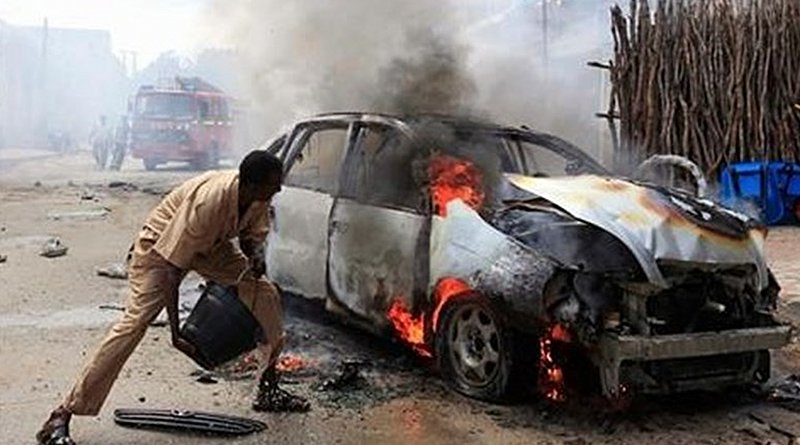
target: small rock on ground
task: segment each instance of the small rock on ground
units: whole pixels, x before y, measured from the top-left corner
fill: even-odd
[[[67,254],[68,248],[67,246],[63,244],[59,238],[50,238],[43,246],[41,250],[40,255],[48,258],[53,258],[63,256]]]

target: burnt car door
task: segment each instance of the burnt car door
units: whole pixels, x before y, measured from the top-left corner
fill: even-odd
[[[329,282],[333,298],[349,312],[367,320],[371,326],[381,326],[386,320],[386,309],[393,300],[402,300],[408,307],[412,307],[416,290],[426,288],[417,265],[418,261],[427,261],[427,256],[420,258],[420,235],[428,217],[420,209],[420,190],[414,183],[412,168],[412,156],[407,129],[400,124],[395,125],[373,122],[360,122],[355,129],[355,143],[349,154],[342,174],[343,180],[331,214],[330,245],[328,260]]]
[[[273,217],[267,244],[266,258],[270,278],[285,290],[311,298],[325,298],[327,294],[326,277],[329,217],[333,203],[333,193],[337,186],[340,171],[350,136],[350,122],[335,120],[300,124],[294,128],[287,142],[276,152],[284,161],[286,170],[283,190],[273,198]]]

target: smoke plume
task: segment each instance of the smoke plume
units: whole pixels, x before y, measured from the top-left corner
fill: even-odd
[[[216,42],[236,49],[239,55],[240,91],[236,91],[252,120],[249,130],[253,139],[263,141],[296,118],[329,111],[378,111],[392,113],[441,113],[478,115],[504,124],[526,125],[566,137],[596,153],[599,145],[598,133],[603,128],[593,114],[602,109],[601,73],[586,66],[586,61],[609,58],[608,1],[584,2],[549,1],[547,25],[539,2],[512,0],[501,2],[408,0],[400,2],[365,0],[331,1],[217,0],[208,16],[209,29]]]

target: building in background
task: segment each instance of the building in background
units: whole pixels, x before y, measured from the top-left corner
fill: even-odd
[[[64,133],[77,142],[85,141],[92,126],[102,114],[111,118],[125,112],[130,83],[123,66],[112,51],[110,32],[102,30],[50,28],[45,20],[42,27],[18,26],[0,22],[0,147],[44,147],[51,133]]]

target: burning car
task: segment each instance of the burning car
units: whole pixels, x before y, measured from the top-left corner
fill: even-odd
[[[286,291],[325,302],[327,308],[370,330],[396,335],[422,356],[433,358],[456,391],[493,402],[509,397],[518,385],[533,384],[550,400],[565,398],[565,358],[577,352],[581,370],[591,369],[604,395],[612,398],[629,391],[655,393],[718,388],[766,380],[771,372],[769,350],[787,344],[791,330],[773,319],[779,289],[764,260],[762,248],[767,231],[754,220],[679,190],[613,176],[578,148],[559,138],[534,131],[442,116],[406,117],[360,113],[320,115],[300,122],[266,146],[286,163],[285,189],[273,199],[274,215],[266,249],[269,276]]]

